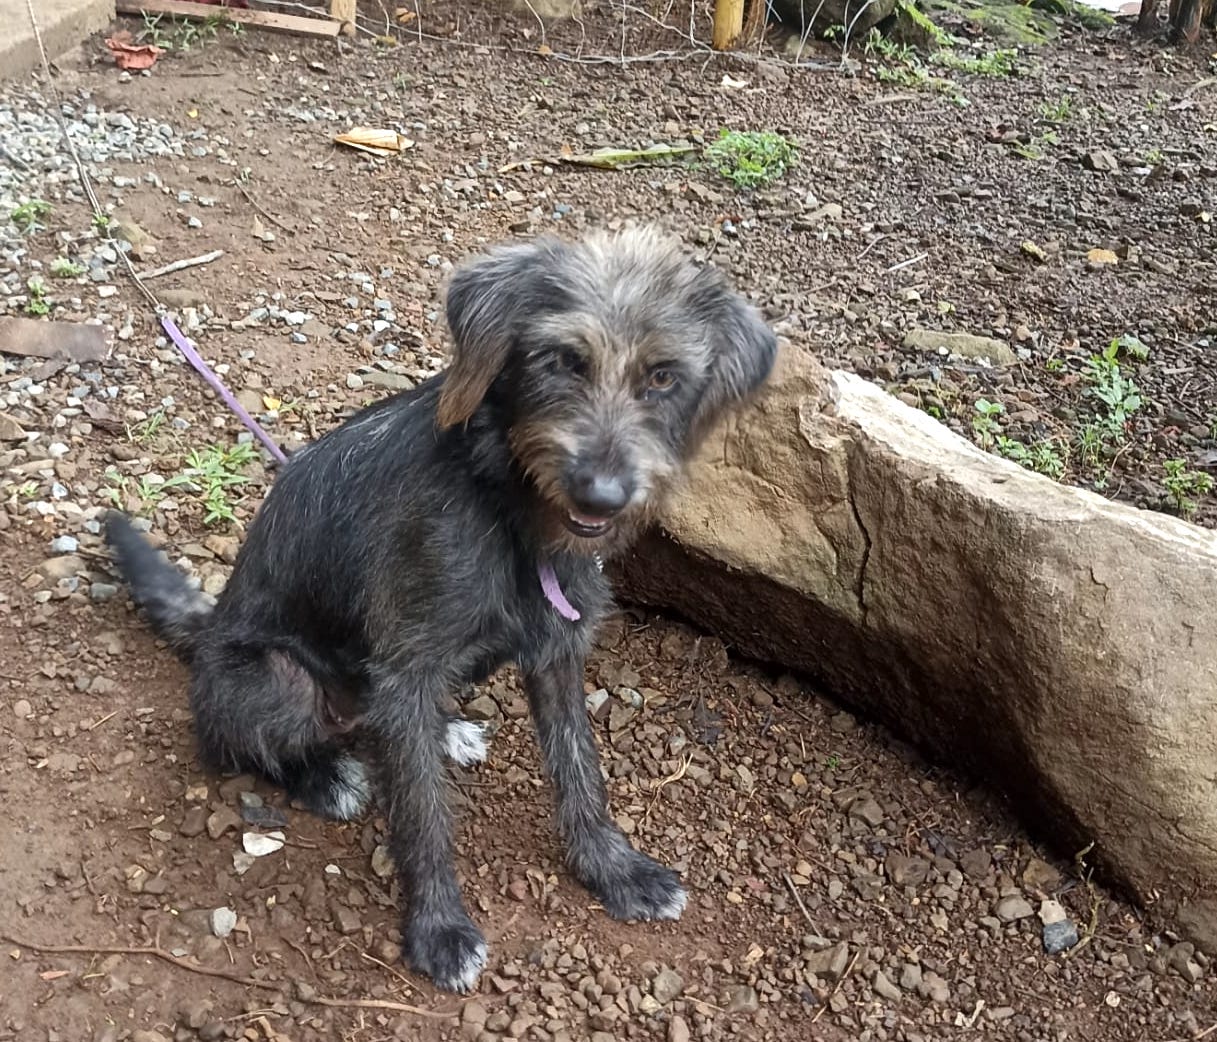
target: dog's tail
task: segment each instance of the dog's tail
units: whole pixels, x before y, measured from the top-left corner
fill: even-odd
[[[207,624],[212,608],[203,595],[190,587],[182,573],[176,568],[138,532],[125,515],[117,511],[110,511],[106,518],[106,539],[112,550],[117,568],[130,587],[132,598],[146,613],[156,634],[168,642],[174,651],[185,661],[191,658],[199,634]]]

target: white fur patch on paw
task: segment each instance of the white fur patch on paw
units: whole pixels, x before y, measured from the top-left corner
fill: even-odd
[[[463,766],[484,762],[487,758],[489,745],[487,733],[483,726],[475,722],[459,719],[454,719],[448,723],[445,738],[446,753],[452,761]]]
[[[438,983],[447,990],[462,994],[469,992],[474,988],[487,962],[488,953],[487,944],[483,941],[462,961],[456,975],[452,978]]]
[[[680,888],[665,905],[657,909],[655,916],[656,920],[679,920],[687,904],[688,896],[684,889]]]
[[[337,780],[330,794],[331,808],[333,816],[341,820],[350,820],[358,816],[369,803],[371,796],[371,788],[366,768],[358,759],[345,755],[337,762]]]

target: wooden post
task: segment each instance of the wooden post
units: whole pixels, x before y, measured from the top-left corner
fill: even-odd
[[[356,30],[355,24],[357,0],[330,0],[330,17],[341,23],[341,31],[344,35],[353,36]]]
[[[728,50],[739,37],[743,29],[744,7],[744,0],[716,0],[713,20],[712,45],[715,50]]]

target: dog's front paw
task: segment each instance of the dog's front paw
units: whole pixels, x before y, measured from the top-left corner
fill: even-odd
[[[482,934],[473,922],[467,918],[461,919],[438,918],[424,914],[410,919],[406,926],[404,951],[409,962],[416,971],[431,978],[440,989],[465,994],[475,986],[487,960],[487,946]]]
[[[610,916],[623,920],[679,920],[687,902],[687,893],[682,886],[676,873],[637,851],[630,850],[628,856],[620,860],[614,858],[614,871],[597,874],[585,883],[601,902]]]

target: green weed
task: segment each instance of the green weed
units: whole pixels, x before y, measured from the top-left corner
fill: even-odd
[[[999,434],[996,438],[996,453],[1026,468],[1056,480],[1064,476],[1067,464],[1057,444],[1051,441],[1044,441],[1028,446],[1017,440]]]
[[[139,444],[146,444],[152,441],[160,431],[167,421],[167,416],[164,409],[160,408],[151,413],[145,420],[134,425],[127,425],[127,435],[129,441]]]
[[[1165,474],[1162,483],[1174,508],[1181,517],[1190,518],[1196,511],[1198,505],[1194,497],[1207,495],[1214,489],[1214,479],[1209,474],[1188,469],[1185,461],[1181,459],[1170,459],[1163,462]]]
[[[1071,98],[1067,95],[1063,95],[1055,101],[1042,103],[1039,108],[1040,114],[1043,119],[1054,124],[1062,124],[1071,120],[1073,114]]]
[[[997,78],[1013,77],[1017,72],[1018,51],[1011,49],[998,49],[976,57],[964,57],[949,49],[942,49],[933,54],[930,60],[953,70],[975,75]]]
[[[49,202],[39,199],[31,199],[12,210],[9,216],[10,221],[15,225],[22,234],[30,235],[45,228],[41,221],[51,212],[52,207]]]
[[[241,443],[228,450],[215,445],[203,450],[194,450],[187,455],[183,472],[166,480],[161,489],[184,487],[197,494],[204,510],[203,523],[207,525],[236,520],[233,508],[236,504],[230,497],[242,486],[248,483],[249,478],[240,471],[257,458],[256,451],[251,444]]]
[[[1099,402],[1109,423],[1115,427],[1122,429],[1131,416],[1141,408],[1143,401],[1137,384],[1124,372],[1118,359],[1121,350],[1128,350],[1124,338],[1115,338],[1101,353],[1087,360],[1082,376],[1088,387],[1088,393]]]
[[[44,281],[38,276],[32,276],[27,280],[28,298],[25,308],[26,313],[32,316],[44,316],[50,313],[51,304],[47,297],[47,291]]]
[[[798,150],[794,143],[779,133],[768,131],[753,132],[723,130],[718,139],[705,148],[704,155],[719,175],[732,182],[737,188],[750,189],[765,185],[784,175],[798,160]]]
[[[67,279],[77,277],[85,273],[86,267],[63,256],[52,259],[48,266],[48,270],[51,276],[58,279]]]
[[[985,449],[989,449],[994,445],[996,437],[1000,431],[999,417],[1005,413],[1004,405],[981,398],[974,403],[975,415],[972,420],[972,426],[977,438],[978,444]]]

